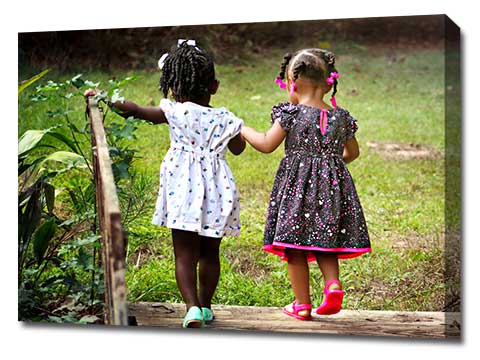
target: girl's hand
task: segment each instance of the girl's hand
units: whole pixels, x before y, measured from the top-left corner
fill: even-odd
[[[233,138],[229,141],[228,146],[229,150],[235,155],[240,155],[244,150],[246,146],[246,143],[241,134],[239,133]]]
[[[343,153],[343,158],[345,162],[345,163],[349,163],[356,159],[359,155],[359,146],[357,141],[355,137],[351,137],[353,138],[348,139],[345,145]]]
[[[86,89],[84,93],[84,97],[87,97],[96,95],[99,92],[95,89]]]

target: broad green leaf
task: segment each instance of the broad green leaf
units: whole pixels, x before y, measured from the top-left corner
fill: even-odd
[[[100,84],[100,82],[95,83],[89,80],[85,80],[85,84],[84,85],[89,87],[90,88],[97,88]]]
[[[23,156],[24,155],[35,147],[42,139],[46,133],[45,130],[28,130],[20,137],[18,147],[18,151],[19,157]]]
[[[49,321],[56,323],[62,323],[64,322],[62,318],[61,317],[49,315],[48,317]]]
[[[59,140],[68,146],[73,152],[78,153],[79,151],[75,142],[61,133],[57,132],[50,132],[47,134]]]
[[[115,178],[120,179],[129,179],[130,177],[128,170],[129,170],[130,166],[129,162],[124,161],[120,161],[112,164],[112,170]]]
[[[34,190],[31,194],[25,207],[19,203],[19,216],[18,223],[19,231],[18,233],[20,242],[23,244],[27,244],[29,239],[34,231],[37,227],[40,221],[41,215],[40,190]]]
[[[46,129],[42,130],[27,130],[20,138],[18,144],[18,156],[21,157],[25,155],[30,151],[34,149],[43,138],[46,134],[59,127],[60,125]]]
[[[51,215],[53,213],[55,196],[55,190],[54,186],[48,183],[44,183],[44,194],[48,211]]]
[[[109,132],[117,138],[120,139],[135,139],[135,137],[134,133],[137,128],[136,126],[131,124],[132,123],[125,123],[125,125],[121,125],[117,123],[113,123],[108,129]]]
[[[101,238],[101,236],[96,234],[94,234],[82,239],[75,240],[75,246],[82,246],[87,244],[91,244],[95,242]]]
[[[19,185],[23,192],[27,191],[34,187],[43,188],[43,183],[48,183],[49,180],[52,179],[58,175],[59,171],[57,170],[46,169],[43,164],[46,157],[43,156],[36,159],[28,168],[19,179]],[[38,185],[34,183],[39,182]]]
[[[39,226],[33,235],[33,249],[34,255],[38,264],[42,262],[46,251],[49,245],[51,240],[55,234],[56,229],[55,218],[51,218]]]
[[[68,242],[61,247],[58,252],[59,255],[62,256],[65,254],[72,252],[73,249],[80,248],[86,245],[91,245],[95,246],[98,244],[100,245],[99,239],[101,239],[100,235],[93,234],[85,238],[79,239],[75,239]]]
[[[71,79],[71,84],[77,88],[81,88],[85,83],[86,82],[82,79],[81,78],[82,74],[78,74],[78,75]]]
[[[73,166],[84,165],[86,165],[85,159],[80,155],[72,152],[64,151],[58,151],[48,155],[45,159],[44,162],[50,161],[54,161],[62,163]]]
[[[76,144],[72,140],[61,133],[52,131],[63,125],[58,125],[56,126],[42,130],[29,130],[25,132],[19,140],[19,156],[34,148],[42,139],[45,135],[49,135],[59,140],[65,144],[74,151],[78,151]],[[52,117],[64,115],[71,111],[67,111],[65,112],[48,112],[47,114]]]
[[[25,172],[30,169],[32,174],[33,173],[38,164],[42,162],[45,158],[44,155],[43,157],[39,157],[34,160],[33,162],[29,163],[24,163],[21,161],[19,161],[18,172],[18,176],[20,176]]]
[[[50,70],[51,69],[47,69],[29,79],[22,82],[18,87],[18,94],[22,93],[25,89],[40,79],[47,74]]]
[[[93,323],[100,319],[97,316],[93,315],[84,315],[79,321],[80,324],[84,324]]]
[[[71,130],[75,132],[80,133],[80,131],[77,127],[76,125],[71,122],[68,122],[68,126]]]

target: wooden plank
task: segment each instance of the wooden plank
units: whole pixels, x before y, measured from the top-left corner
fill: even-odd
[[[96,188],[97,211],[102,242],[102,257],[104,269],[105,289],[105,323],[115,325],[128,325],[125,278],[125,237],[121,223],[121,214],[109,154],[109,150],[103,125],[103,116],[97,103],[92,97],[87,100],[87,109],[90,120],[92,135],[92,142],[94,173]]]
[[[265,332],[327,334],[366,336],[377,336],[425,338],[435,338],[439,339],[452,338],[460,339],[460,313],[424,312],[366,311],[343,310],[338,314],[326,316],[313,315],[313,321],[299,321],[283,314],[280,307],[258,307],[215,305],[211,306],[217,318],[206,328],[220,330],[253,331]],[[181,304],[159,303],[145,303],[128,303],[129,316],[134,316],[139,326],[156,326],[170,328],[180,328],[185,312],[185,306]]]

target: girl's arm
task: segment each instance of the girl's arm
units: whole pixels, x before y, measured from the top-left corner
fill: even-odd
[[[167,120],[163,111],[160,107],[142,106],[130,101],[125,100],[124,102],[118,102],[112,103],[112,106],[119,110],[121,116],[126,118],[130,116],[140,119],[146,120],[156,124],[166,123]]]
[[[146,120],[151,122],[155,124],[166,123],[167,121],[164,113],[160,107],[150,107],[137,105],[137,104],[130,101],[125,101],[123,102],[116,102],[109,105],[112,106],[119,110],[119,115],[126,118],[130,116],[134,116],[136,118]],[[93,96],[97,94],[97,90],[93,89],[87,89],[84,93],[85,97]]]
[[[275,121],[271,128],[265,133],[258,132],[252,128],[245,126],[242,127],[241,134],[244,139],[253,147],[257,150],[263,153],[270,153],[274,151],[282,142],[286,136],[286,132],[281,126],[278,121]]]
[[[345,163],[349,163],[356,159],[359,155],[359,148],[358,143],[355,137],[351,137],[353,138],[348,139],[345,145],[343,153],[343,158],[345,162]]]
[[[242,137],[240,133],[237,135],[229,141],[228,145],[228,149],[235,155],[240,155],[244,150],[246,146],[246,142],[245,141]]]

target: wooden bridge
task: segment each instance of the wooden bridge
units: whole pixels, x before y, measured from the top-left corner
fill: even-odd
[[[213,305],[216,318],[208,328],[194,331],[204,331],[209,329],[226,330],[272,332],[285,332],[346,335],[460,339],[461,329],[461,313],[433,312],[360,311],[342,310],[339,314],[328,316],[314,316],[313,321],[300,321],[284,315],[278,307],[256,307]],[[96,185],[97,209],[102,238],[102,259],[105,277],[105,323],[111,325],[130,326],[134,325],[151,327],[180,328],[185,313],[184,304],[156,303],[127,303],[127,293],[125,281],[125,259],[126,237],[122,228],[118,199],[115,187],[103,123],[103,115],[101,109],[93,98],[87,98],[87,110],[91,124],[94,169]]]
[[[313,321],[299,321],[283,314],[280,307],[262,307],[213,305],[212,308],[217,318],[207,327],[217,330],[259,331],[264,332],[333,334],[367,336],[380,336],[430,338],[458,338],[460,334],[460,318],[459,313],[425,312],[366,311],[343,310],[335,315],[325,316],[313,315]],[[138,326],[157,326],[169,328],[179,328],[185,314],[185,306],[181,304],[159,303],[130,303],[128,306],[129,314],[133,316]]]

